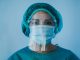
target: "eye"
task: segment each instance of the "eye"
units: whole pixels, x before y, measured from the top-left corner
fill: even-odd
[[[54,25],[54,22],[49,20],[47,20],[43,23],[46,25]]]
[[[35,25],[39,25],[39,22],[37,21],[34,22]]]
[[[48,21],[50,22],[46,22],[47,25],[52,25],[52,22]]]
[[[35,25],[39,25],[39,19],[35,19],[34,22]]]
[[[33,19],[30,23],[30,25],[39,25],[39,19]]]

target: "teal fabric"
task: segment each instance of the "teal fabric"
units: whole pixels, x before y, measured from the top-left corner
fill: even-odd
[[[41,53],[38,53],[31,50],[27,47],[24,48],[18,51],[11,56],[8,60],[80,60],[77,56],[70,51],[65,49],[58,46],[57,45],[57,49],[54,51],[52,51],[48,53],[43,53],[45,54]]]

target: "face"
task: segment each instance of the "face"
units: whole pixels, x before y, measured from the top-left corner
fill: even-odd
[[[31,19],[29,26],[30,24],[30,35],[29,36],[32,42],[32,39],[34,41],[38,44],[40,45],[41,44],[42,45],[51,44],[51,41],[54,36],[55,38],[55,33],[54,32],[55,28],[55,24],[53,19],[52,18],[48,13],[41,11],[37,12],[37,13],[33,15],[32,20]],[[38,25],[40,26],[36,26],[34,25]],[[47,25],[48,26],[44,26],[43,25]],[[43,26],[41,26],[40,25],[41,25]],[[53,26],[54,26],[54,27],[53,28]],[[38,33],[38,31],[39,31],[39,32]]]
[[[52,18],[49,14],[43,11],[40,11],[35,14],[33,16],[31,20],[29,25],[31,26],[34,25],[46,25],[55,26],[54,20]]]

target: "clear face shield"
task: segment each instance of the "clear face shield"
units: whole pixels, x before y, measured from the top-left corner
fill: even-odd
[[[30,30],[29,39],[30,42],[29,45],[31,49],[37,51],[38,50],[45,51],[46,49],[46,45],[51,44],[52,37],[53,39],[55,36],[55,31],[54,33],[55,27],[55,23],[52,19],[48,14],[43,14],[39,13],[38,15],[36,14],[34,15],[29,25]],[[32,46],[32,47],[31,48],[31,46]]]

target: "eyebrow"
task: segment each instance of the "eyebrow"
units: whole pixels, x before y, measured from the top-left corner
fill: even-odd
[[[46,20],[50,20],[48,21],[52,20],[51,17],[50,19],[44,19]]]
[[[47,20],[53,20],[50,18],[48,19],[44,19]],[[31,19],[34,20],[40,20],[38,19]]]
[[[45,19],[45,21],[49,22],[47,21],[51,22],[50,21],[54,23],[56,22],[50,18],[49,19]],[[32,21],[36,21],[39,22],[39,19],[32,19]]]
[[[34,20],[40,20],[38,19],[31,19]]]
[[[49,21],[50,23],[50,21],[54,23],[55,21],[50,18],[51,19],[45,19],[45,21]]]

